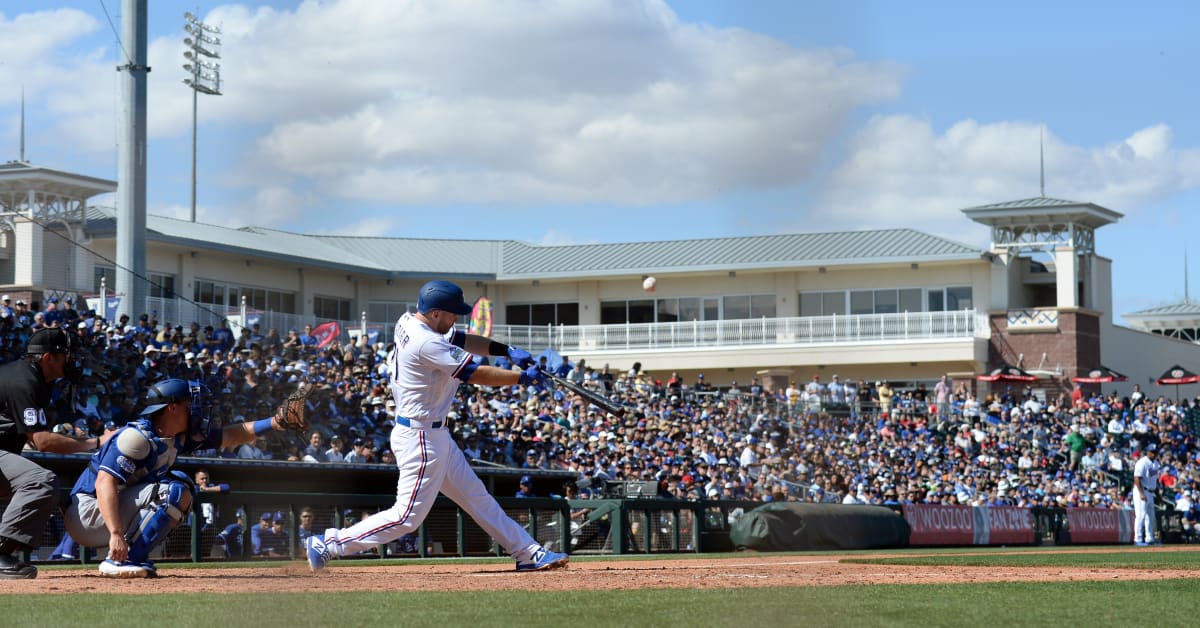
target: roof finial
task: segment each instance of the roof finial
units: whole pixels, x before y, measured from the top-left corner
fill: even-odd
[[[1044,164],[1044,125],[1039,127],[1039,150],[1040,172],[1040,197],[1045,199],[1045,187]]]

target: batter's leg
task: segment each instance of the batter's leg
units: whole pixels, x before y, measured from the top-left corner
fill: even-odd
[[[519,561],[525,560],[541,547],[524,528],[506,514],[476,474],[470,467],[460,449],[452,444],[453,450],[447,455],[445,480],[441,491],[466,512],[511,556]]]
[[[392,507],[370,516],[347,528],[326,530],[323,541],[330,557],[353,555],[392,541],[418,528],[434,504],[446,472],[445,453],[449,448],[462,457],[446,430],[421,430],[399,426],[393,432],[391,442],[399,471],[396,502]]]

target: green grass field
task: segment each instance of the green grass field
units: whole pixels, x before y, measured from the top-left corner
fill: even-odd
[[[199,626],[224,628],[286,626],[438,626],[734,626],[758,628],[781,626],[1118,626],[1122,625],[1193,626],[1200,623],[1200,579],[1179,578],[1153,581],[1083,581],[1052,583],[1013,583],[714,589],[648,589],[632,591],[505,592],[380,592],[231,595],[195,594],[146,596],[107,594],[0,595],[0,624],[16,626]],[[855,562],[1012,567],[1016,566],[1175,569],[1200,569],[1200,551],[1155,552],[1124,550],[1111,553],[1053,553],[1025,548],[1002,550],[971,549],[938,550],[934,556],[908,556],[929,551],[864,552]],[[659,560],[663,556],[635,556],[629,560]],[[574,557],[573,562],[587,562],[589,557]],[[171,570],[189,565],[170,565]]]

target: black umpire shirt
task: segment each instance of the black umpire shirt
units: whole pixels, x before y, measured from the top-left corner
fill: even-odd
[[[45,382],[37,365],[30,363],[23,358],[0,367],[0,449],[19,455],[27,441],[27,434],[31,432],[47,430],[47,420],[43,409],[49,402],[53,388]]]

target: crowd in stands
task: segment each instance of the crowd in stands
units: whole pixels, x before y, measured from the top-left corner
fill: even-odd
[[[608,394],[632,410],[618,420],[560,388],[461,386],[452,418],[453,433],[471,460],[514,468],[575,471],[586,495],[613,480],[656,481],[662,496],[689,499],[791,500],[875,504],[915,503],[1130,508],[1129,476],[1136,457],[1155,446],[1163,469],[1161,496],[1195,522],[1200,494],[1200,401],[1149,397],[1137,388],[1131,396],[1090,394],[1063,381],[1064,393],[1042,400],[1023,384],[993,385],[994,393],[977,400],[971,382],[942,380],[931,389],[893,390],[887,382],[811,381],[769,391],[756,379],[747,386],[712,387],[701,374],[689,383],[674,374],[665,380],[640,369],[597,368],[563,358],[558,374]],[[216,412],[225,422],[265,418],[300,381],[318,387],[308,404],[314,427],[309,434],[274,433],[233,450],[203,452],[205,456],[361,464],[394,464],[387,442],[395,412],[387,388],[385,344],[360,340],[321,346],[308,327],[283,334],[254,325],[235,335],[223,321],[215,326],[158,322],[152,314],[110,322],[51,298],[42,311],[6,302],[0,310],[0,361],[17,359],[29,334],[41,326],[58,325],[77,333],[92,359],[82,382],[54,399],[48,417],[63,434],[97,434],[135,418],[144,385],[168,376],[199,380],[215,393]]]

